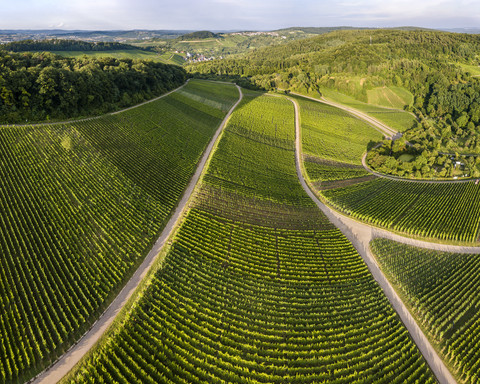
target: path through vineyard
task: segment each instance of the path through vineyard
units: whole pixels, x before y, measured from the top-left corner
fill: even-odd
[[[299,107],[296,101],[290,99],[295,108],[296,154],[296,161],[297,175],[302,186],[307,193],[328,218],[353,244],[364,260],[373,276],[380,286],[405,325],[414,341],[440,383],[444,384],[457,383],[444,364],[403,303],[378,266],[369,247],[370,240],[374,237],[386,237],[404,243],[452,252],[452,248],[457,252],[465,252],[480,253],[480,248],[472,247],[459,247],[436,244],[406,238],[389,232],[376,229],[370,226],[351,219],[335,211],[321,202],[308,186],[302,172],[303,166],[301,144],[301,131],[299,113]]]
[[[236,86],[239,92],[239,98],[230,110],[220,125],[205,151],[192,178],[189,183],[175,211],[151,250],[128,282],[106,310],[95,323],[74,346],[50,367],[34,379],[33,384],[51,384],[59,381],[88,353],[109,327],[126,304],[154,263],[157,256],[181,219],[194,189],[204,169],[216,143],[231,114],[241,101],[243,97],[240,87]]]

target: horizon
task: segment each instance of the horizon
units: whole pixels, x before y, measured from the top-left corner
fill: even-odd
[[[335,25],[329,26],[302,26],[297,25],[293,26],[288,26],[272,29],[216,29],[212,28],[198,29],[178,28],[172,29],[166,28],[152,29],[148,28],[108,29],[97,29],[75,28],[70,29],[62,28],[0,28],[0,32],[7,32],[11,31],[18,32],[24,31],[33,32],[51,31],[58,32],[129,32],[139,31],[154,32],[191,32],[208,31],[216,33],[256,32],[272,32],[280,30],[311,28],[339,28],[362,29],[398,29],[402,28],[427,29],[442,31],[461,30],[480,30],[480,26],[448,27],[440,27],[434,28],[415,25],[381,26],[383,27],[369,26]]]
[[[332,3],[325,0],[265,0],[261,2],[253,0],[205,0],[201,2],[189,0],[180,0],[174,3],[155,0],[138,0],[134,3],[128,0],[72,0],[66,3],[58,0],[19,0],[19,2],[3,4],[0,25],[0,30],[83,30],[87,31],[144,30],[166,30],[269,31],[287,28],[292,25],[350,26],[356,28],[395,28],[403,26],[413,26],[432,29],[476,28],[480,23],[480,8],[475,0],[445,0],[440,3],[436,0],[425,0],[421,2],[414,0],[393,0],[387,3],[377,0],[344,0]]]

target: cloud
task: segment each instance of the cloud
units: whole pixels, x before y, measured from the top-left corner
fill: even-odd
[[[86,29],[130,29],[135,28],[158,29],[254,29],[263,30],[289,26],[332,26],[336,25],[371,26],[413,25],[434,27],[476,25],[480,25],[480,8],[477,0],[344,0],[339,2],[322,0],[163,0],[18,0],[14,1],[3,1],[0,22],[3,28],[43,28],[53,25],[59,28]]]

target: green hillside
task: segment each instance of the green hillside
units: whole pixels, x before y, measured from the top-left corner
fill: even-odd
[[[399,319],[352,245],[321,213],[299,184],[295,169],[293,104],[285,99],[249,94],[235,111],[216,150],[195,201],[177,234],[163,265],[125,319],[69,379],[68,383],[129,382],[135,378],[141,382],[240,383],[311,383],[322,382],[375,383],[436,382]]]
[[[432,343],[438,346],[438,350],[459,378],[458,382],[475,383],[480,380],[480,351],[477,347],[479,337],[480,313],[477,309],[480,305],[477,293],[480,288],[477,273],[480,266],[480,256],[473,254],[465,254],[442,252],[419,248],[402,244],[387,239],[375,239],[371,244],[372,249],[380,265],[410,308],[418,323],[422,325]]]
[[[409,110],[417,116],[418,123],[408,114],[394,116],[389,113],[371,114],[404,133],[409,145],[404,145],[402,150],[391,151],[392,142],[385,141],[383,147],[376,150],[376,156],[369,157],[369,165],[376,170],[398,176],[411,174],[406,165],[398,160],[404,153],[415,157],[435,158],[433,164],[415,169],[415,177],[432,178],[458,176],[439,154],[475,154],[475,165],[480,154],[480,78],[475,75],[480,59],[480,42],[477,35],[459,34],[435,31],[359,30],[355,31],[338,31],[278,46],[260,49],[243,56],[187,66],[188,71],[199,75],[231,77],[241,82],[269,90],[277,88],[291,90],[316,97],[320,94],[334,94],[338,98],[352,98],[367,105]],[[470,164],[465,175],[477,177],[480,173],[480,169]]]
[[[69,124],[17,127],[0,127],[1,159],[0,168],[2,184],[0,191],[0,301],[2,305],[0,316],[0,335],[2,350],[0,357],[0,383],[21,383],[48,366],[71,346],[91,326],[120,290],[151,248],[180,199],[201,155],[227,111],[239,96],[234,86],[192,81],[179,92],[119,114]]]
[[[183,69],[175,65],[168,65],[148,60],[117,59],[112,57],[96,57],[97,54],[101,56],[106,52],[88,51],[93,56],[76,58],[64,57],[47,52],[25,52],[17,53],[0,50],[1,71],[0,82],[0,123],[18,123],[59,120],[98,115],[134,105],[162,94],[183,84],[187,76]],[[128,56],[135,50],[128,50]],[[83,53],[75,51],[76,56]]]

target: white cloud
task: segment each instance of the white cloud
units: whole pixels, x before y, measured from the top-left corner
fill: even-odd
[[[337,25],[370,26],[413,25],[434,27],[480,25],[480,7],[477,0],[342,0],[338,2],[323,0],[140,0],[26,0],[9,1],[0,0],[0,28],[44,28],[50,26],[61,28],[84,29],[129,29],[133,28],[164,29],[269,29],[288,26],[332,26]]]

